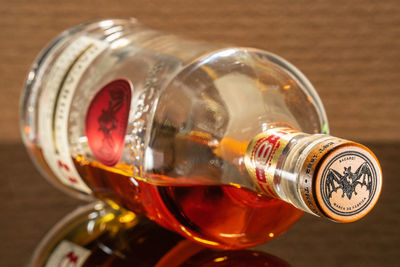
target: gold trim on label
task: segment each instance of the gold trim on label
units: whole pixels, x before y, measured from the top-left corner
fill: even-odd
[[[289,128],[273,128],[259,134],[252,139],[246,151],[245,162],[246,167],[250,175],[263,193],[271,197],[279,198],[275,188],[275,181],[274,181],[277,164],[280,156],[285,148],[293,137],[302,133]]]

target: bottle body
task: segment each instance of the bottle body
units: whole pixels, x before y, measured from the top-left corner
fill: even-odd
[[[144,217],[140,217],[130,211],[116,210],[101,202],[95,202],[78,208],[60,221],[45,235],[36,248],[27,266],[37,267],[58,266],[140,266],[144,267],[149,266],[167,267],[178,266],[249,266],[264,266],[268,264],[275,266],[290,266],[285,261],[263,252],[246,250],[226,252],[211,250],[184,239],[179,235],[158,226]]]
[[[278,127],[287,127],[312,134],[328,132],[327,120],[321,103],[311,84],[296,68],[277,56],[260,50],[247,48],[230,48],[191,41],[151,30],[132,20],[105,20],[78,26],[65,33],[46,49],[29,75],[22,106],[22,129],[25,143],[45,175],[65,189],[82,198],[95,197],[112,201],[130,210],[145,214],[165,227],[181,234],[188,238],[212,247],[237,249],[262,243],[281,234],[301,216],[302,211],[276,198],[266,197],[249,172],[246,153],[252,140],[259,134]],[[276,158],[276,166],[283,163]]]

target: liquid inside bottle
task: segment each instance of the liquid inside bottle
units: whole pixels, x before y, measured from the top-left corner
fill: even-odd
[[[231,139],[221,141],[217,146],[211,139],[209,133],[194,131],[187,135],[179,134],[177,128],[154,122],[152,134],[157,147],[152,146],[152,153],[162,154],[162,164],[152,169],[152,180],[144,179],[130,175],[131,166],[120,163],[110,168],[97,161],[91,160],[75,160],[75,167],[98,197],[113,200],[122,206],[138,212],[142,212],[163,226],[182,234],[187,238],[213,248],[228,249],[237,249],[254,246],[275,238],[284,232],[302,216],[302,211],[283,201],[263,195],[241,185],[235,184],[236,178],[247,174],[243,161],[239,164],[234,164],[236,159],[245,157],[245,150],[248,146],[247,142],[241,142]],[[230,183],[223,185],[217,184],[226,179]],[[188,183],[181,183],[182,179]]]
[[[236,249],[253,246],[274,238],[284,232],[301,217],[303,212],[289,204],[279,200],[263,196],[246,189],[229,185],[191,185],[181,186],[154,185],[135,178],[112,172],[112,169],[104,169],[102,164],[91,164],[83,165],[77,162],[76,167],[80,174],[87,179],[87,183],[96,192],[96,196],[103,199],[111,199],[120,205],[136,212],[143,213],[163,226],[181,234],[190,239],[201,243],[209,247],[229,249]]]

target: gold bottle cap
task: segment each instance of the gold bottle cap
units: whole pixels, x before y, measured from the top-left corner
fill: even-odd
[[[300,175],[300,189],[303,199],[312,212],[338,222],[353,222],[363,217],[373,208],[379,197],[382,185],[382,172],[378,161],[374,154],[366,147],[357,143],[337,138],[331,138],[320,143],[312,148],[304,162],[302,168]]]

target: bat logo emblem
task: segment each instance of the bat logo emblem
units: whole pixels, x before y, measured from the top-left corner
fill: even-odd
[[[113,130],[117,129],[118,124],[118,120],[116,115],[119,110],[123,107],[125,94],[121,88],[114,88],[108,92],[110,97],[109,99],[107,108],[101,110],[101,114],[97,119],[99,127],[98,130],[103,133],[102,147],[98,150],[105,155],[112,154],[115,146],[115,142],[112,133]]]
[[[89,145],[94,155],[98,161],[107,166],[112,166],[116,164],[122,155],[124,149],[126,129],[127,129],[131,98],[131,85],[129,81],[122,79],[117,79],[105,85],[94,97],[91,102],[86,115],[85,130]]]
[[[319,192],[324,205],[331,212],[340,216],[352,216],[361,212],[367,208],[376,196],[378,184],[376,165],[374,165],[369,157],[358,151],[349,150],[335,155],[326,161],[326,165],[324,165],[319,184],[320,191]]]
[[[357,195],[356,189],[357,185],[365,186],[370,196],[372,184],[372,172],[367,162],[363,162],[357,169],[353,174],[350,166],[344,168],[343,175],[337,171],[331,168],[329,169],[327,174],[326,179],[325,189],[328,195],[328,198],[331,198],[333,192],[337,192],[339,188],[342,189],[342,198],[346,196],[350,201],[354,195],[352,194]]]

